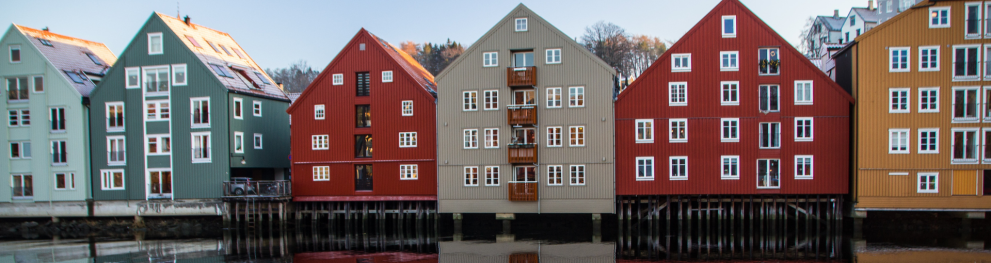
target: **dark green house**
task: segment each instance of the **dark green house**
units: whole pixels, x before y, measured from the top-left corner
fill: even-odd
[[[247,54],[228,34],[167,15],[153,13],[91,95],[90,107],[93,195],[94,200],[127,200],[220,198],[223,193],[223,182],[235,177],[250,177],[256,180],[288,179],[289,162],[289,117],[286,111],[290,103],[287,95]]]

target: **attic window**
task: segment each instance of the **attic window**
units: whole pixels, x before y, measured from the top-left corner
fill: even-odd
[[[66,70],[67,71],[64,71],[70,78],[73,82],[81,84],[83,84],[86,78],[86,77],[81,74],[74,72]]]
[[[92,60],[94,64],[99,65],[103,65],[100,61],[94,54],[86,53],[87,56]]]
[[[230,78],[234,78],[234,76],[222,66],[214,64],[209,64],[212,69],[220,76]]]
[[[359,50],[365,50],[365,43],[360,43],[359,46]]]
[[[232,56],[232,55],[228,50],[227,48],[222,45],[218,45],[228,56]]]
[[[527,18],[516,18],[515,21],[515,31],[517,32],[528,31],[528,27]]]
[[[206,41],[209,46],[211,46],[211,47],[215,52],[220,53],[220,51],[212,42],[208,41]]]
[[[238,57],[243,59],[244,57],[244,56],[241,52],[241,51],[237,49],[233,49],[232,47],[232,49]]]
[[[258,78],[259,79],[265,84],[271,84],[268,79],[263,76],[260,72],[254,72],[254,73]]]
[[[196,41],[194,37],[190,36],[186,36],[186,37],[190,42],[190,43],[196,47],[201,48],[200,44]]]
[[[51,47],[53,47],[53,45],[49,40],[41,38],[38,38],[39,42],[43,45]]]

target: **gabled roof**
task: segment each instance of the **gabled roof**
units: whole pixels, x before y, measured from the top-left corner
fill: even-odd
[[[874,10],[869,9],[871,8],[859,7],[853,7],[855,8],[851,8],[850,14],[855,13],[859,16],[861,17],[862,22],[872,22],[877,23],[879,20],[878,15],[876,9]]]
[[[116,62],[117,58],[104,44],[53,33],[46,31],[30,28],[14,24],[13,26],[28,39],[53,66],[58,69],[63,77],[84,97],[88,97],[97,86],[90,81],[83,81],[83,83],[76,83],[69,77],[65,71],[101,76]],[[93,55],[103,65],[97,65],[88,55]],[[39,39],[47,40],[52,46],[44,45]]]
[[[291,103],[293,103],[300,97],[302,93],[300,92],[292,92],[287,94],[288,98],[289,99]]]
[[[221,77],[214,72],[215,77],[229,90],[284,100],[288,100],[287,95],[248,54],[229,34],[193,23],[186,24],[184,20],[156,12],[154,15],[160,18],[186,46],[210,71],[215,71],[209,64],[213,64],[225,67],[232,67],[244,69],[248,79],[235,72],[231,72],[235,78]],[[215,44],[219,52],[215,51],[209,43]],[[260,88],[256,89],[251,82],[258,84]],[[195,40],[196,44],[192,43],[190,38]],[[227,50],[223,50],[220,46],[224,46]]]
[[[826,25],[827,28],[832,31],[840,31],[846,19],[846,17],[842,17],[824,16],[816,16],[818,20],[822,21],[822,24]]]
[[[905,17],[910,13],[915,11],[920,8],[935,5],[936,0],[925,0],[920,2],[913,5],[913,7],[901,12],[883,23],[880,24],[876,27],[864,33],[849,43],[852,44],[856,42],[860,42],[861,40],[869,37],[883,29],[895,23],[899,20]],[[844,52],[849,49],[852,45],[848,45],[836,53],[838,54]]]

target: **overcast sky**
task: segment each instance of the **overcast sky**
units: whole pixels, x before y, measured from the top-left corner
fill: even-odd
[[[175,16],[178,8],[181,16],[191,16],[192,22],[229,33],[262,68],[285,67],[295,61],[304,60],[321,71],[361,27],[394,44],[405,41],[424,42],[442,42],[448,39],[470,45],[517,5],[519,1],[494,0],[472,1],[439,0],[393,1],[366,0],[358,1],[304,1],[290,0],[268,1],[247,0],[233,1],[184,0],[174,1],[94,0],[90,1],[38,0],[34,1],[6,1],[0,9],[0,23],[4,23],[4,32],[12,23],[35,28],[49,27],[52,32],[104,43],[117,55],[124,50],[140,27],[155,11]],[[553,1],[538,0],[524,2],[529,8],[573,38],[581,36],[586,27],[598,21],[610,22],[626,29],[627,33],[655,36],[663,40],[676,41],[717,4],[720,0],[589,0]],[[851,7],[865,7],[869,0],[741,0],[741,1],[794,46],[808,16],[831,15],[837,8],[844,17]]]

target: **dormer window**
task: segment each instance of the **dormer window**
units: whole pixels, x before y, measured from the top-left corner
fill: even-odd
[[[99,59],[93,54],[90,53],[86,53],[86,54],[91,60],[94,64],[99,65],[103,65]]]
[[[515,21],[515,31],[518,32],[528,31],[528,25],[527,18],[516,18]]]
[[[722,16],[722,38],[735,38],[736,34],[736,16]]]
[[[42,38],[38,38],[39,42],[43,45],[46,46],[53,47],[53,45],[49,40]]]
[[[148,33],[148,54],[151,55],[163,54],[163,40],[162,33],[158,32],[159,33]]]

